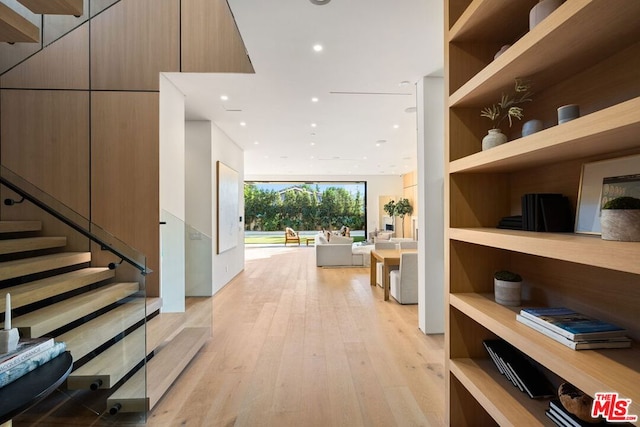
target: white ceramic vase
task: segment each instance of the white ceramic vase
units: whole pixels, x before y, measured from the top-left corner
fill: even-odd
[[[502,133],[500,129],[490,129],[487,134],[482,140],[482,149],[483,151],[505,143],[507,142],[507,137]]]
[[[499,304],[507,306],[518,306],[521,304],[522,282],[515,282],[500,280],[494,278],[494,291],[495,301]]]
[[[543,20],[548,16],[564,2],[564,0],[541,0],[530,10],[529,19],[529,25],[530,31]]]

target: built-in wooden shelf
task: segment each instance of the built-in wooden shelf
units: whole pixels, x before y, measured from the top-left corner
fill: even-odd
[[[513,25],[498,26],[492,24],[496,22],[512,21],[514,16],[528,17],[530,10],[539,0],[526,0],[515,2],[508,0],[476,0],[471,3],[460,17],[451,28],[449,34],[449,42],[456,42],[487,40],[500,41],[502,42],[518,35],[516,30]],[[491,26],[493,31],[487,31],[487,26]]]
[[[548,399],[532,399],[513,385],[506,377],[500,374],[491,359],[478,359],[463,358],[450,360],[450,371],[482,405],[498,424],[503,425],[526,426],[551,426],[555,425],[545,416],[545,411],[548,407]],[[522,411],[523,406],[528,411]]]
[[[638,148],[640,131],[640,98],[634,98],[630,100],[528,136],[451,162],[449,169],[450,173],[469,172],[510,172],[542,165],[551,161],[558,162],[575,158],[584,158],[609,152],[622,151]]]
[[[449,228],[449,239],[544,257],[636,274],[640,274],[640,245],[635,242],[622,242],[602,240],[600,236],[566,233],[549,233],[489,228]]]
[[[632,399],[631,413],[635,414],[640,413],[640,376],[640,350],[637,343],[630,349],[587,350],[575,351],[516,321],[516,310],[494,303],[492,295],[469,293],[450,294],[450,304],[481,325],[519,349],[554,373],[592,396],[597,392],[615,390],[626,398]]]
[[[632,339],[640,339],[639,323],[640,243],[605,241],[598,235],[570,233],[547,233],[493,228],[501,216],[520,214],[520,197],[526,193],[564,193],[575,208],[580,192],[580,167],[585,163],[640,154],[640,83],[638,71],[640,64],[640,0],[620,0],[613,5],[609,0],[567,0],[530,30],[528,15],[538,0],[446,0],[445,5],[445,71],[448,97],[445,118],[445,223],[444,256],[449,273],[444,279],[449,308],[446,312],[447,424],[463,426],[486,425],[550,425],[542,408],[532,404],[502,382],[488,358],[481,340],[500,337],[548,369],[555,382],[566,380],[593,397],[596,392],[616,392],[634,401],[629,413],[640,415],[640,343],[634,341],[631,349],[616,349],[575,351],[516,321],[517,309],[496,305],[493,295],[482,294],[492,290],[491,274],[498,269],[512,269],[526,277],[523,295],[532,305],[566,306],[625,327]],[[482,108],[493,104],[504,94],[512,92],[517,77],[532,80],[532,102],[526,105],[526,117],[541,120],[545,129],[521,138],[519,122],[506,131],[510,142],[481,152],[481,141],[487,130],[487,121],[479,115]],[[571,103],[580,105],[581,117],[557,126],[556,108]],[[496,57],[504,45],[511,45]]]
[[[470,79],[449,97],[449,107],[473,107],[494,101],[495,95],[505,89],[505,81],[510,88],[515,77],[532,77],[539,88],[549,87],[595,64],[615,52],[640,40],[640,25],[637,25],[637,16],[640,16],[640,2],[633,0],[623,0],[614,7],[608,2],[593,2],[589,0],[573,0],[566,2],[532,30],[526,34],[499,57],[486,66],[483,70]],[[471,27],[480,30],[484,19],[475,20],[477,14],[483,15],[487,13],[481,8],[474,13],[470,9],[470,14],[462,17],[475,24]],[[472,3],[499,4],[504,2],[484,0]],[[493,32],[485,27],[482,33],[487,34]],[[461,21],[458,25],[462,28],[468,27]],[[593,27],[595,23],[599,24],[597,30]],[[620,8],[625,11],[621,15]]]

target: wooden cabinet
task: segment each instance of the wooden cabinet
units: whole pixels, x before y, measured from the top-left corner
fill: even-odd
[[[544,233],[497,229],[501,217],[521,214],[521,196],[526,193],[560,192],[570,199],[575,213],[583,163],[640,153],[640,3],[636,0],[568,0],[533,29],[529,30],[528,14],[536,0],[446,0],[445,5],[446,120],[445,199],[445,246],[447,311],[446,320],[447,397],[449,425],[552,425],[544,414],[549,403],[531,400],[498,374],[482,345],[484,339],[500,337],[525,353],[556,377],[568,381],[592,396],[597,392],[616,392],[632,401],[630,414],[640,415],[640,250],[640,243],[603,241],[599,236],[567,233]],[[633,349],[574,351],[515,321],[517,310],[494,303],[492,273],[501,269],[515,270],[525,278],[524,305],[566,306],[627,328],[634,341]],[[524,119],[503,130],[510,142],[482,152],[480,143],[492,123],[479,115],[482,109],[498,101],[502,93],[511,90],[517,77],[533,81],[533,101],[525,105]],[[558,126],[556,108],[568,104],[579,104],[582,117]],[[543,120],[544,130],[521,138],[522,122],[532,119]],[[512,45],[495,60],[494,55],[505,44]]]

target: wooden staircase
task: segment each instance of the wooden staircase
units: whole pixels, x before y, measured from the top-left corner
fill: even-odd
[[[161,298],[144,298],[139,282],[117,282],[114,269],[90,266],[91,256],[90,252],[60,252],[66,244],[66,238],[38,236],[42,225],[34,221],[0,221],[0,313],[4,316],[6,292],[11,294],[13,316],[12,325],[20,330],[21,337],[51,336],[65,343],[74,360],[73,370],[65,383],[68,390],[115,390],[105,401],[105,413],[150,411],[212,334],[210,328],[184,328],[184,313],[160,313]]]
[[[21,42],[36,43],[40,42],[40,28],[24,17],[19,13],[4,3],[0,3],[0,42],[17,43]],[[83,13],[83,0],[17,0],[35,14],[62,15],[69,15],[80,17]]]

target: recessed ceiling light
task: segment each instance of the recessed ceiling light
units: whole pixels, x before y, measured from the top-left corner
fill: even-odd
[[[318,126],[317,125],[316,123],[311,123],[311,125],[310,126],[314,128]]]
[[[315,146],[315,142],[311,142],[310,144],[311,146]]]
[[[311,3],[315,5],[325,5],[331,1],[332,0],[310,0]]]
[[[241,127],[242,125],[243,127],[246,126],[246,122],[241,122],[239,123]]]
[[[378,140],[375,142],[378,144],[383,144],[387,142],[386,140],[382,139]]]
[[[312,97],[311,100],[312,102],[316,103],[320,100],[316,97]]]
[[[401,81],[399,84],[400,87],[405,87],[410,85],[410,82],[405,80],[406,81]]]
[[[409,107],[405,109],[405,112],[408,113],[412,113],[416,112],[417,108],[415,107]]]
[[[259,145],[259,141],[255,141],[254,144],[255,145]]]
[[[367,160],[368,159],[366,155],[365,157],[364,155],[363,160]]]
[[[221,95],[220,98],[223,101],[227,101],[229,99],[227,95]]]
[[[316,52],[321,52],[323,50],[323,46],[319,44],[315,44],[313,47],[313,50]]]
[[[393,127],[394,129],[398,129],[400,126],[398,124],[394,124]]]

